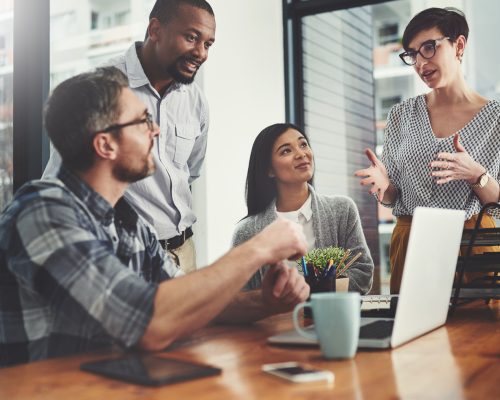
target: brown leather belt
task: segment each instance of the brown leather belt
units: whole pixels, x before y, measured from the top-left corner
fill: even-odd
[[[190,238],[193,234],[193,230],[189,227],[179,235],[165,240],[159,240],[159,242],[163,249],[169,250],[173,250],[183,245],[186,240]]]

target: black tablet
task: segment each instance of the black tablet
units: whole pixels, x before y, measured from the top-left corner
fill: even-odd
[[[129,356],[118,358],[85,363],[80,366],[82,370],[133,383],[150,386],[158,386],[188,380],[221,374],[221,369],[212,366],[150,355],[129,355]]]

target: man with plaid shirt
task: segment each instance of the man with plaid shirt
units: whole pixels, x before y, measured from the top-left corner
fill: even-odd
[[[28,182],[17,192],[13,201],[0,217],[0,365],[9,365],[118,345],[126,348],[137,347],[151,351],[162,350],[175,340],[189,334],[214,319],[218,321],[247,322],[289,310],[308,297],[309,288],[295,269],[288,269],[281,260],[306,252],[305,238],[299,226],[280,219],[252,239],[233,249],[210,266],[186,276],[164,255],[153,230],[133,209],[122,196],[129,183],[148,177],[156,169],[151,152],[159,130],[144,105],[129,88],[126,76],[113,66],[71,77],[55,89],[47,105],[44,120],[48,134],[64,161],[56,179]],[[276,264],[267,275],[261,291],[239,292],[242,287],[263,264]]]

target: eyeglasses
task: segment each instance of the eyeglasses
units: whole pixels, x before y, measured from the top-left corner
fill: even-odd
[[[146,112],[146,114],[145,118],[140,119],[121,124],[114,124],[107,127],[100,132],[108,132],[118,130],[128,126],[137,125],[141,124],[146,123],[147,125],[148,130],[150,131],[154,130],[154,124],[152,115],[148,112]]]
[[[417,51],[409,51],[399,54],[399,56],[404,63],[410,66],[415,65],[417,60],[417,54],[419,54],[425,59],[430,59],[435,55],[436,49],[440,42],[444,40],[449,40],[449,37],[445,37],[433,40],[429,40],[423,43]]]

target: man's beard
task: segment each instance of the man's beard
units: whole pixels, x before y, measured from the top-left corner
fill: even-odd
[[[190,84],[193,82],[198,71],[198,68],[191,76],[187,76],[181,73],[177,67],[175,63],[167,67],[167,71],[170,76],[177,82],[183,84]]]
[[[114,165],[112,173],[115,178],[116,179],[122,182],[133,183],[143,179],[149,176],[155,171],[156,167],[154,163],[150,166],[149,158],[149,154],[148,154],[143,166],[144,167],[138,170],[136,169],[131,169],[129,163],[122,164],[122,163]]]

